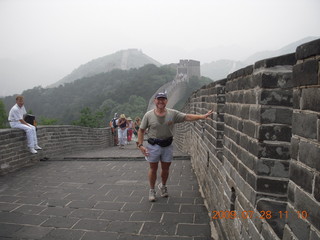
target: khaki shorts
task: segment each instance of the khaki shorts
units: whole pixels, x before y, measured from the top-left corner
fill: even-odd
[[[149,156],[144,158],[149,162],[160,162],[158,161],[165,162],[172,162],[173,156],[173,145],[171,144],[170,146],[166,147],[160,147],[160,146],[156,144],[154,145],[148,144],[146,147],[149,153]]]

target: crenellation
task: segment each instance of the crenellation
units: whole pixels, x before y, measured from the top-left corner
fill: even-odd
[[[210,106],[216,111],[220,105],[223,110],[223,117],[219,119],[220,127],[217,123],[219,113],[213,115],[213,121],[208,130],[204,132],[204,142],[199,141],[197,137],[201,135],[201,128],[199,124],[190,125],[189,138],[187,142],[183,137],[176,140],[190,145],[191,160],[197,171],[200,186],[210,171],[205,167],[207,162],[199,159],[200,151],[193,152],[197,145],[205,146],[209,148],[217,148],[217,131],[223,139],[219,160],[212,156],[212,164],[222,163],[222,169],[209,176],[215,189],[225,198],[212,200],[210,184],[206,182],[207,192],[203,194],[209,199],[209,208],[214,209],[220,208],[231,203],[231,189],[233,187],[236,201],[236,210],[271,211],[278,212],[272,219],[221,219],[215,223],[217,231],[222,239],[226,239],[226,235],[233,239],[241,239],[259,236],[262,239],[306,239],[310,236],[319,236],[320,182],[320,146],[319,142],[320,136],[319,91],[320,39],[298,47],[295,53],[259,61],[252,65],[229,74],[224,81],[224,98],[219,98],[218,84],[212,83],[205,96],[201,96],[202,92],[198,91],[191,96],[190,102],[185,105],[186,112],[191,109],[195,112],[200,112],[208,110],[208,105],[194,105],[190,108],[187,104],[205,101],[212,101]],[[289,219],[279,217],[279,211],[283,214],[289,210],[294,212],[301,211],[313,211],[309,218],[303,219]],[[298,232],[295,227],[301,223],[303,233]],[[222,104],[219,99],[225,99]],[[217,150],[209,152],[216,154]],[[308,56],[305,60],[302,56]]]
[[[296,59],[299,60],[303,60],[311,57],[318,56],[320,55],[320,39],[317,39],[315,40],[302,45],[298,46],[296,50]]]
[[[262,68],[271,68],[277,66],[291,66],[295,64],[296,62],[295,53],[292,53],[288,54],[276,57],[266,59],[262,60],[259,61],[254,64],[254,71],[256,71]]]
[[[293,79],[294,87],[318,85],[318,77],[319,65],[318,60],[312,60],[314,59],[310,60],[307,60],[302,63],[298,64],[293,67],[293,71],[296,73],[293,75]]]

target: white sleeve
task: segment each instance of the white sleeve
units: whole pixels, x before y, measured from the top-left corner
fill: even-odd
[[[21,109],[22,113],[22,117],[26,114],[27,114],[25,107],[24,105]]]
[[[9,114],[9,118],[8,116],[9,121],[18,121],[24,118],[23,117],[22,115],[21,117],[21,113],[18,108],[14,106],[10,111]]]

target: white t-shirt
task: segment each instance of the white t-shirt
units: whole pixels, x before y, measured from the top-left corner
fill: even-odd
[[[24,106],[23,106],[20,108],[16,103],[11,109],[9,113],[8,120],[12,122],[19,122],[19,120],[22,120],[24,115],[26,114],[26,110]]]

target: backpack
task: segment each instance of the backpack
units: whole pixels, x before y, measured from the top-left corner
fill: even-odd
[[[118,119],[114,118],[113,117],[112,122],[113,128],[117,128],[119,126],[116,124],[116,120]]]

